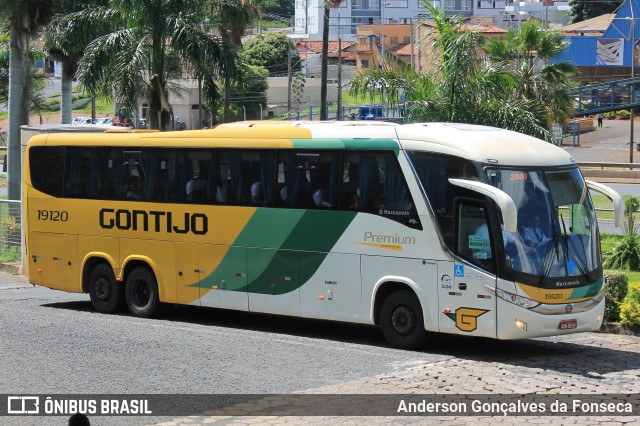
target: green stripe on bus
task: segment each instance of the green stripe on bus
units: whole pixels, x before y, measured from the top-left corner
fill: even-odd
[[[589,285],[581,287],[575,288],[571,294],[569,300],[584,298],[588,297],[592,297],[599,293],[602,288],[604,278],[601,277]]]
[[[392,150],[397,153],[399,149],[399,146],[397,141],[390,139],[305,139],[292,139],[294,148],[307,149],[349,149],[372,150]]]
[[[249,287],[248,291],[252,293],[271,294],[284,294],[295,290],[302,286],[313,276],[324,260],[327,254],[334,246],[357,214],[353,212],[331,212],[308,210],[292,231],[282,246],[280,252],[273,254],[268,265],[259,276],[250,277]],[[260,253],[255,257],[260,258],[265,255]]]
[[[304,284],[319,268],[327,254],[334,246],[358,213],[352,212],[334,212],[307,210],[258,209],[234,243],[236,247],[246,247],[246,268],[249,280],[247,285],[233,285],[232,280],[228,280],[227,290],[266,294],[284,294],[295,290]],[[195,286],[209,288],[211,284],[232,276],[234,271],[238,270],[238,249],[232,248],[219,265],[212,273]]]

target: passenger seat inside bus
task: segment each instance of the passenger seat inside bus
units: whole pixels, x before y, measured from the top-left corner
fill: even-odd
[[[186,187],[186,192],[188,201],[193,202],[207,202],[207,194],[208,184],[206,180],[195,175],[192,179],[187,182]]]

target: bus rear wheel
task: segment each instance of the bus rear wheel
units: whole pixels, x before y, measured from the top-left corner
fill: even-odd
[[[129,274],[126,280],[125,289],[126,303],[131,313],[136,316],[145,318],[149,318],[155,315],[159,309],[160,305],[157,283],[155,276],[147,267],[135,267]]]
[[[418,299],[413,292],[406,290],[400,290],[392,293],[385,299],[381,307],[380,320],[380,324],[383,335],[389,344],[395,347],[403,349],[415,349],[421,346],[425,339],[426,333],[424,326],[423,313]]]
[[[112,313],[122,309],[124,304],[124,296],[122,286],[116,282],[112,268],[108,264],[101,263],[94,267],[89,278],[89,293],[92,304],[97,311],[104,313]]]

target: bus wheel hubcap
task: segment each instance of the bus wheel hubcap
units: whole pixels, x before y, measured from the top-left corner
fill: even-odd
[[[133,292],[133,296],[134,301],[137,306],[142,307],[146,306],[150,298],[150,294],[149,287],[145,281],[141,280],[134,284]]]
[[[394,310],[391,320],[394,330],[398,333],[404,335],[410,334],[413,330],[415,326],[415,319],[412,310],[406,306],[400,306]]]
[[[95,286],[95,292],[96,296],[100,301],[105,302],[111,298],[112,290],[111,284],[109,280],[103,277],[101,277],[96,281]]]

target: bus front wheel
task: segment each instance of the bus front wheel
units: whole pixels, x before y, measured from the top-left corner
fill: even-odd
[[[125,289],[126,302],[129,309],[132,314],[139,317],[149,318],[156,314],[160,305],[157,283],[155,276],[147,267],[135,267],[129,274],[126,280]]]
[[[94,267],[89,278],[89,293],[92,304],[97,311],[104,313],[111,313],[122,309],[124,304],[124,296],[122,286],[116,282],[112,268],[108,264],[101,263]]]
[[[418,299],[413,292],[406,290],[400,290],[392,293],[385,299],[381,307],[380,320],[380,324],[383,335],[389,344],[395,347],[405,349],[416,349],[422,344],[425,338],[426,334],[424,327],[423,313]]]

